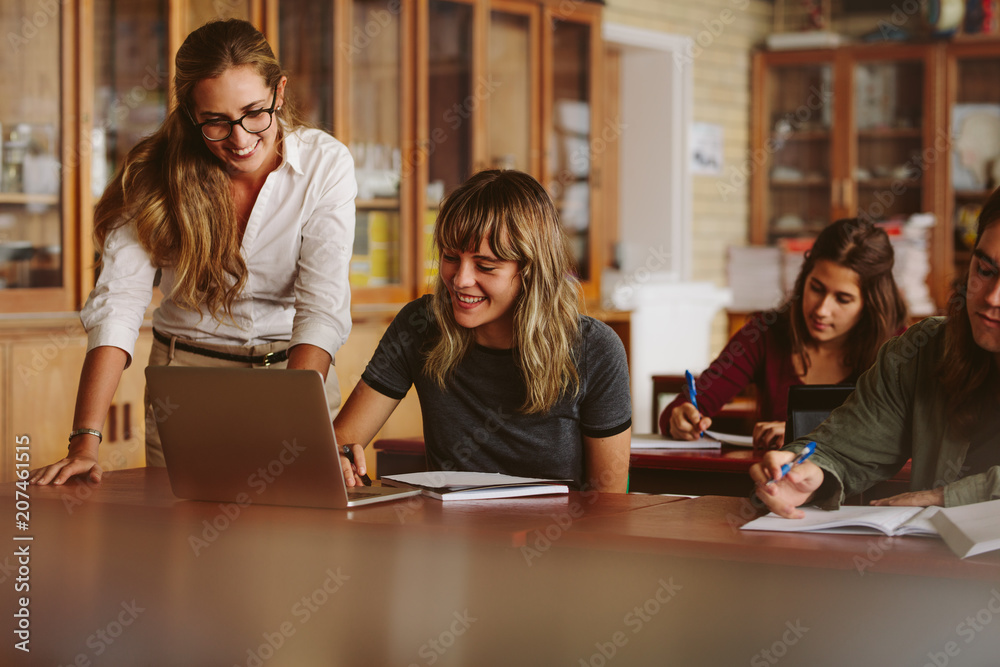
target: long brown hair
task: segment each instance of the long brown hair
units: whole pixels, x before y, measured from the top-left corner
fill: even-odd
[[[434,230],[434,240],[437,251],[478,249],[485,238],[496,258],[518,262],[523,289],[514,304],[513,342],[515,361],[525,381],[527,392],[525,403],[520,409],[525,413],[546,413],[566,391],[578,389],[579,378],[574,359],[574,347],[579,338],[579,284],[572,274],[572,260],[566,237],[551,199],[542,186],[530,175],[514,170],[488,170],[477,173],[451,194],[442,205]],[[425,371],[443,387],[474,341],[474,331],[460,326],[455,320],[448,290],[439,273],[432,302],[432,310],[441,332],[426,358]]]
[[[1000,380],[992,354],[978,345],[974,340],[967,304],[968,282],[980,279],[970,274],[972,261],[963,276],[955,280],[947,309],[947,320],[944,326],[944,352],[937,369],[942,391],[948,397],[946,406],[949,421],[962,435],[969,436],[985,409],[996,409],[995,391],[983,391],[984,387],[995,386]],[[986,229],[1000,221],[1000,187],[991,194],[979,214],[975,247],[977,248]]]
[[[230,180],[219,160],[210,152],[192,119],[194,86],[204,79],[215,78],[234,67],[252,67],[272,90],[278,85],[284,73],[263,35],[247,21],[234,19],[210,22],[190,33],[176,54],[175,104],[160,127],[130,151],[95,208],[95,243],[101,250],[109,233],[118,226],[135,224],[139,241],[157,267],[173,267],[177,274],[171,298],[181,307],[197,311],[202,304],[215,319],[231,314],[231,307],[245,285],[247,270],[240,251],[239,231]],[[280,115],[275,113],[279,145],[285,133],[304,125],[286,96]]]
[[[810,361],[806,346],[811,340],[802,310],[802,303],[807,280],[819,260],[828,260],[857,273],[862,303],[862,313],[858,322],[848,333],[844,348],[844,364],[852,370],[852,375],[857,376],[872,365],[882,344],[905,326],[907,314],[905,303],[892,275],[894,253],[886,232],[867,221],[855,218],[837,220],[823,230],[807,253],[795,283],[792,295],[786,304],[785,313],[788,322],[793,354],[799,355],[803,370],[808,370]]]

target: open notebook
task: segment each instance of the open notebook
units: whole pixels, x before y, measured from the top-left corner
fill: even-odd
[[[942,508],[935,507],[854,506],[844,506],[834,511],[827,511],[816,508],[804,507],[805,517],[801,519],[785,519],[772,513],[743,525],[741,529],[752,531],[809,532],[859,534],[868,534],[938,536],[938,531],[929,519]]]

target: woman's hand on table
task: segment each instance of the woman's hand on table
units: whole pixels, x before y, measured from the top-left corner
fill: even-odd
[[[89,482],[100,483],[103,474],[103,470],[97,460],[97,445],[81,444],[73,446],[65,458],[53,464],[33,470],[28,478],[29,483],[40,485],[62,485],[72,477],[76,475],[84,475]],[[96,437],[84,435],[78,438],[92,438],[97,442]]]

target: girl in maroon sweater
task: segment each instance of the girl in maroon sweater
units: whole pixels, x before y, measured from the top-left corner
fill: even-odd
[[[874,361],[880,345],[905,327],[906,307],[892,276],[893,251],[886,233],[869,222],[845,218],[826,227],[807,254],[790,297],[779,309],[753,314],[697,381],[698,412],[683,393],[667,406],[660,417],[660,431],[677,440],[694,440],[711,425],[711,417],[750,383],[756,384],[759,410],[753,436],[755,448],[777,448],[783,443],[788,387],[794,384],[824,384],[853,383]]]

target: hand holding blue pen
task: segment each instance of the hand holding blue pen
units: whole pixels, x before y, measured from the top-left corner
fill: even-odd
[[[685,370],[685,375],[687,383],[688,397],[693,407],[700,413],[697,402],[697,392],[695,380],[693,375],[689,370]],[[704,432],[700,432],[698,436],[702,437],[704,436]]]
[[[778,477],[768,481],[765,486],[770,486],[784,477],[793,468],[799,465],[805,461],[814,453],[816,445],[815,441],[810,441],[794,460],[781,466],[780,473]]]

